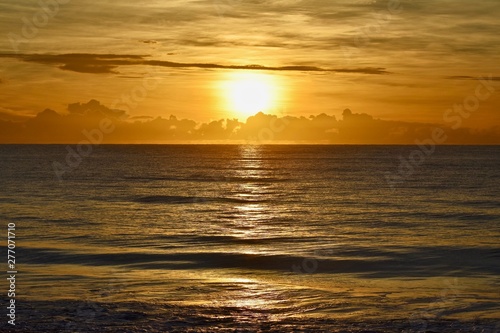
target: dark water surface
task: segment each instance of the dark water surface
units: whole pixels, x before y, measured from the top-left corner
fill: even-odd
[[[500,332],[500,147],[439,147],[419,165],[401,165],[400,156],[406,159],[415,148],[411,146],[193,145],[132,145],[95,147],[90,156],[68,158],[65,145],[0,145],[0,220],[6,233],[8,223],[16,224],[16,275],[17,330],[48,331],[191,332]],[[6,315],[0,327],[8,327]],[[6,256],[6,241],[1,249]],[[2,305],[9,304],[5,294]]]

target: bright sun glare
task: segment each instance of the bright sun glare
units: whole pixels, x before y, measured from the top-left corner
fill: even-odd
[[[255,114],[261,111],[264,112],[268,111],[274,107],[277,99],[276,84],[273,76],[267,74],[257,73],[231,73],[223,82],[222,87],[222,91],[227,103],[227,108],[238,116],[243,117],[247,117]]]

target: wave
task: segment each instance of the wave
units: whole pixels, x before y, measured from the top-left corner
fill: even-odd
[[[39,228],[39,224],[51,224],[62,225],[80,226],[84,226],[98,224],[98,222],[92,221],[82,218],[78,217],[68,218],[49,218],[37,216],[29,215],[19,215],[17,216],[13,215],[9,215],[1,214],[0,219],[3,219],[7,221],[20,222],[35,222],[37,223],[29,226],[24,224],[23,228]]]
[[[254,200],[234,198],[224,197],[212,197],[190,196],[178,196],[158,195],[153,196],[144,196],[133,199],[133,201],[141,203],[156,204],[185,204],[208,203],[228,203],[247,204],[251,204],[264,203],[268,200]]]
[[[273,177],[257,176],[248,176],[244,177],[232,176],[216,176],[197,174],[193,174],[188,176],[125,176],[122,178],[126,180],[149,181],[161,181],[184,182],[211,182],[234,183],[232,182],[241,183],[276,183],[287,182],[293,179],[288,178]]]
[[[297,238],[293,237],[262,237],[256,238],[244,237],[240,237],[221,235],[196,236],[182,235],[170,235],[168,236],[160,236],[159,238],[164,241],[175,243],[189,244],[194,245],[205,244],[227,245],[240,244],[254,244],[258,245],[265,244],[288,243],[293,243],[297,242]],[[301,242],[318,242],[322,239],[318,237],[301,237]]]
[[[149,332],[153,333],[168,332],[197,332],[201,333],[246,332],[327,332],[336,333],[345,332],[360,333],[364,332],[383,333],[418,332],[462,333],[477,332],[498,332],[500,325],[496,319],[457,320],[459,319],[430,318],[428,314],[422,312],[408,313],[408,317],[386,318],[327,318],[319,316],[307,316],[308,308],[304,306],[292,312],[281,310],[271,310],[264,307],[254,308],[231,306],[210,306],[208,302],[202,305],[183,305],[166,302],[154,303],[139,301],[108,302],[101,300],[64,299],[66,300],[50,300],[30,301],[30,306],[23,306],[18,309],[19,317],[30,319],[19,323],[22,332],[92,332],[96,331],[113,333],[120,332]]]
[[[422,219],[425,221],[448,220],[453,221],[468,221],[472,222],[479,221],[492,221],[499,220],[499,216],[497,214],[479,213],[472,212],[468,213],[460,212],[447,212],[431,211],[427,212],[423,211],[418,211],[406,210],[408,211],[391,212],[388,214],[392,215],[402,217],[418,218],[420,222]]]
[[[205,269],[238,269],[271,271],[295,273],[304,273],[302,268],[306,269],[315,267],[311,273],[333,274],[344,273],[350,273],[371,278],[414,277],[445,276],[449,275],[458,276],[475,276],[482,274],[497,276],[500,274],[500,264],[498,254],[498,249],[484,248],[466,248],[431,247],[427,248],[407,248],[405,252],[401,252],[374,250],[363,248],[346,251],[341,249],[333,249],[328,257],[324,256],[263,253],[219,252],[210,252],[142,253],[137,252],[113,253],[79,253],[43,248],[24,248],[22,254],[25,263],[40,264],[66,264],[71,263],[84,265],[109,266],[125,266],[130,268],[151,269],[176,269],[180,270]]]

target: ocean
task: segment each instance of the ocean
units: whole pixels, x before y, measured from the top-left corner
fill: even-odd
[[[5,272],[15,270],[15,297],[7,297],[10,273],[4,273],[1,333],[13,327],[7,306],[15,298],[15,331],[23,332],[500,332],[500,146],[441,146],[425,150],[410,146],[262,145],[107,145],[88,147],[57,145],[0,145],[0,217],[4,235],[2,244]],[[10,226],[15,236],[15,267],[7,267],[7,233]]]

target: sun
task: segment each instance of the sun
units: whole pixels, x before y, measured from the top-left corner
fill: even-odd
[[[221,88],[223,96],[226,102],[226,107],[230,112],[242,117],[247,117],[255,114],[259,112],[264,112],[269,111],[275,106],[277,98],[277,88],[275,79],[272,75],[261,73],[253,73],[240,72],[229,74],[222,82]]]

